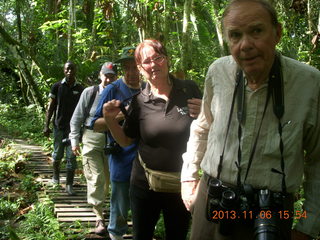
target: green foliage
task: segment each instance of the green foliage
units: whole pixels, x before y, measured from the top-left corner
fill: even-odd
[[[41,188],[40,184],[36,182],[34,176],[29,172],[25,168],[30,155],[18,152],[13,148],[11,146],[11,142],[6,140],[1,144],[0,153],[0,180],[1,184],[0,189],[0,239],[10,239],[15,240],[22,239],[26,240],[28,239],[45,240],[49,239],[58,240],[72,239],[66,237],[64,232],[60,230],[59,222],[55,217],[53,211],[53,202],[49,199],[44,199],[40,202],[36,202],[38,201],[36,193]],[[81,234],[74,238],[77,239],[81,239]],[[71,235],[67,230],[66,234]]]
[[[98,71],[103,61],[117,59],[119,49],[125,46],[135,45],[143,38],[162,38],[171,54],[172,72],[181,71],[182,37],[182,19],[184,12],[184,1],[162,1],[140,0],[131,2],[121,1],[104,1],[94,2],[89,10],[87,1],[76,1],[74,10],[70,9],[69,1],[62,1],[59,6],[54,6],[55,2],[35,0],[20,1],[22,22],[21,29],[22,42],[31,53],[19,49],[19,54],[1,38],[0,59],[0,75],[3,84],[0,90],[0,100],[4,103],[11,102],[29,104],[34,102],[34,98],[30,96],[29,86],[21,81],[21,76],[27,75],[21,67],[24,63],[29,70],[44,99],[47,95],[51,85],[63,77],[63,65],[69,57],[78,65],[78,78],[84,85],[94,83],[86,80]],[[224,0],[212,1],[194,0],[191,13],[189,54],[192,59],[184,69],[184,73],[188,79],[194,79],[201,87],[204,80],[205,72],[212,61],[227,52],[225,46],[220,46],[218,39],[219,24],[223,10],[228,1]],[[316,35],[319,14],[316,0],[309,0],[310,13],[299,13],[290,8],[292,1],[287,0],[275,2],[280,21],[283,25],[283,36],[278,49],[286,55],[320,68],[320,45],[315,49],[311,42],[312,37]],[[1,13],[0,17],[8,34],[14,39],[18,39],[17,22],[17,12],[12,11],[16,6],[16,1],[10,0],[0,4]],[[68,30],[72,30],[72,46],[68,57]],[[74,11],[75,20],[74,24],[70,25],[70,11]],[[3,68],[1,64],[1,59],[6,59],[3,63]],[[26,62],[21,63],[21,58]],[[33,59],[37,60],[35,65]]]
[[[17,202],[12,202],[12,201],[1,198],[0,201],[0,221],[2,220],[9,219],[16,215],[20,207],[20,204]]]
[[[61,232],[58,220],[55,217],[53,211],[53,203],[49,201],[37,203],[33,206],[32,210],[25,215],[25,220],[21,222],[21,223],[18,229],[15,230],[18,236],[23,239],[30,239],[45,240],[49,239],[56,240],[62,240],[67,239],[63,232]]]
[[[159,219],[156,225],[154,233],[154,237],[161,239],[165,239],[165,227],[164,222],[163,215],[161,214]]]
[[[48,21],[42,24],[43,25],[39,27],[43,32],[43,34],[45,34],[49,31],[54,30],[61,30],[62,32],[66,32],[68,21],[67,19],[58,19],[60,20]]]
[[[19,104],[11,104],[13,105],[5,104],[0,104],[0,125],[5,128],[9,135],[17,137],[18,136],[31,141],[39,143],[43,143],[45,140],[42,132],[44,124],[44,116],[40,109],[36,105],[22,106]]]

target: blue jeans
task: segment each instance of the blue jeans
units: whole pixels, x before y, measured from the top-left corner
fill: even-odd
[[[55,127],[53,128],[54,140],[54,150],[52,156],[54,162],[60,162],[64,155],[64,150],[66,150],[66,169],[69,170],[75,170],[77,167],[76,156],[73,154],[71,145],[69,144],[67,145],[62,143],[62,140],[69,137],[68,136],[70,131],[68,130],[60,130]]]
[[[119,182],[111,181],[111,188],[110,211],[110,216],[108,228],[108,232],[112,234],[113,235],[121,236],[125,234],[127,232],[128,228],[127,222],[128,212],[130,208],[129,189],[130,185],[129,181],[127,182]]]

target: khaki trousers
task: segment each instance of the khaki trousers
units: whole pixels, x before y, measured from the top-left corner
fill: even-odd
[[[104,219],[103,214],[104,203],[106,199],[107,195],[109,191],[109,172],[108,161],[107,157],[104,152],[105,141],[106,137],[104,133],[98,133],[88,129],[84,129],[83,138],[83,150],[82,148],[83,164],[84,173],[87,183],[87,202],[93,206],[93,210],[97,216],[97,220]]]

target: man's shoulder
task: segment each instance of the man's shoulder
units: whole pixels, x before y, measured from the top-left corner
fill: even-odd
[[[94,84],[93,86],[91,86],[84,88],[83,92],[86,93],[92,91],[95,86]]]
[[[56,82],[52,85],[52,89],[53,88],[59,87],[62,83],[62,80]]]
[[[227,55],[229,56],[224,56],[216,59],[213,61],[211,65],[221,65],[219,66],[223,65],[227,66],[232,65],[236,65],[236,63],[234,59],[231,55]]]
[[[82,91],[82,95],[85,95],[86,96],[91,94],[94,90],[94,86],[95,88],[94,84],[93,86],[91,86],[84,88],[83,93]]]
[[[61,84],[62,81],[63,80],[59,81],[58,81],[53,84],[51,88],[51,93],[55,93],[55,95],[58,91],[58,90],[62,83]]]
[[[283,56],[282,57],[282,63],[284,67],[289,69],[293,71],[295,71],[293,70],[300,71],[302,68],[304,71],[308,71],[311,72],[315,74],[320,74],[320,71],[314,67],[308,64],[297,60],[289,57]]]
[[[237,64],[234,59],[231,55],[228,56],[220,57],[210,64],[208,71],[208,75],[218,75],[223,76],[232,74],[231,75],[233,76],[236,71],[237,67]]]
[[[79,90],[82,91],[86,88],[81,84],[82,83],[76,82],[74,87]]]
[[[319,88],[320,86],[320,71],[314,67],[306,63],[301,62],[297,60],[284,56],[282,56],[282,60],[281,62],[282,68],[282,72],[284,77],[284,81],[286,82],[290,80],[290,81],[303,86],[309,86],[313,88],[318,86]]]
[[[121,86],[122,79],[121,78],[117,80],[116,81],[109,84],[105,87],[102,93],[102,98],[107,98],[111,96],[113,97],[113,95],[117,94],[118,91]]]
[[[120,87],[122,87],[122,85],[125,85],[122,78],[120,78],[115,81],[109,84],[108,84],[106,88],[109,89],[116,89]]]

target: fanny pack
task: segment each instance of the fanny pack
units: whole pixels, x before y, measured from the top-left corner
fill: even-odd
[[[162,171],[154,170],[151,169],[146,167],[146,165],[141,158],[140,154],[138,154],[138,156],[140,163],[144,169],[147,180],[149,185],[149,189],[154,191],[157,192],[166,192],[177,193],[181,192],[181,186],[180,177],[181,173],[179,172],[166,172]]]

